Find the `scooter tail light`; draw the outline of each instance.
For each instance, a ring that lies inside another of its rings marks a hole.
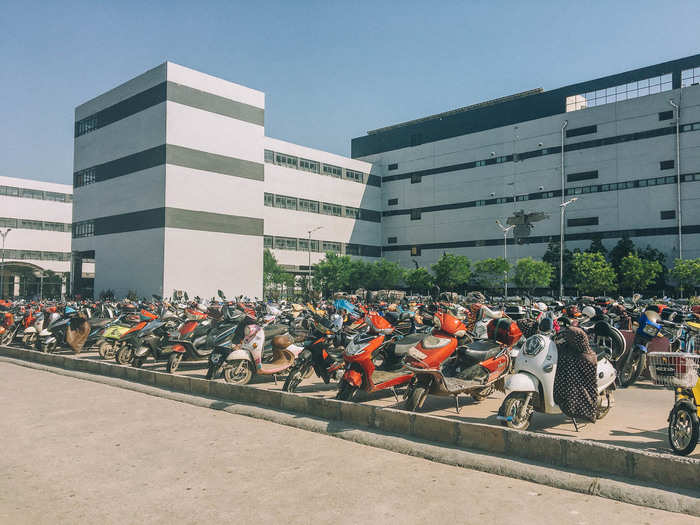
[[[175,352],[180,353],[184,353],[185,351],[185,347],[182,345],[181,345],[177,344],[179,345],[174,345],[172,349]]]
[[[348,370],[344,376],[345,381],[354,386],[359,388],[362,384],[362,375],[358,371],[354,370]]]

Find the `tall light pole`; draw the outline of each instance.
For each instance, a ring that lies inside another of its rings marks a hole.
[[[311,233],[319,230],[323,228],[323,226],[319,226],[313,229],[308,230],[308,242],[307,246],[308,254],[308,265],[307,286],[307,294],[311,300]]]
[[[672,99],[668,101],[675,111],[676,123],[676,159],[675,163],[676,167],[677,187],[677,215],[679,255],[679,259],[683,259],[682,237],[681,194],[680,163],[680,137],[679,133],[680,129],[680,107]]]
[[[0,234],[2,237],[2,253],[0,271],[0,299],[4,299],[4,272],[5,250],[5,241],[7,236],[11,230],[11,228],[7,228],[4,232],[0,230]]]
[[[515,226],[513,225],[506,227],[503,226],[499,220],[496,220],[498,225],[503,232],[504,236],[504,260],[507,265],[507,238],[508,232],[512,230]],[[508,272],[507,267],[504,272],[504,296],[507,300],[508,290]]]
[[[560,291],[559,295],[560,301],[563,296],[564,287],[563,284],[563,265],[564,243],[564,220],[565,210],[567,206],[573,203],[579,199],[575,197],[560,204],[560,269],[559,273],[560,279]]]

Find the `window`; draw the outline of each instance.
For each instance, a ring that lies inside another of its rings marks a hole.
[[[496,158],[496,163],[501,163],[506,162],[507,158],[506,156],[499,156],[497,157]]]
[[[410,180],[411,184],[421,183],[422,181],[422,176],[419,174],[412,174]]]
[[[419,209],[412,209],[410,212],[410,220],[420,220],[421,218],[421,210]]]
[[[486,165],[486,161],[484,160],[478,160],[480,161],[476,161],[475,166],[477,167],[484,166]]]
[[[674,115],[674,111],[673,110],[669,110],[667,111],[659,112],[658,115],[658,120],[661,121],[673,119]]]
[[[321,209],[323,214],[337,216],[342,216],[342,209],[340,205],[329,203],[322,203]]]
[[[666,220],[675,219],[676,217],[676,211],[674,210],[669,210],[665,211],[661,211],[660,214],[660,219],[662,220]]]
[[[273,248],[273,237],[271,236],[264,236],[264,245],[263,243],[264,248],[269,248],[269,249]]]
[[[17,219],[9,218],[0,218],[0,227],[5,228],[5,227],[10,228],[17,228]]]
[[[585,93],[575,95],[567,96],[565,101],[566,105],[566,112],[574,111],[610,103],[623,101],[647,95],[672,90],[672,75],[669,73],[664,75],[635,81],[625,84],[605,88]]]
[[[327,164],[323,164],[323,173],[330,176],[338,178],[342,178],[342,168],[340,167]]]
[[[345,249],[345,253],[346,255],[350,255],[359,256],[360,254],[360,246],[355,244],[347,244]]]
[[[42,230],[43,226],[42,221],[22,219],[21,218],[19,226],[18,224],[18,228],[31,229]]]
[[[348,207],[347,206],[343,208],[345,212],[345,217],[356,218],[358,218],[359,214],[359,210],[358,208]]]
[[[71,226],[73,231],[72,236],[74,238],[80,238],[85,237],[94,236],[94,221],[89,220],[75,223]]]
[[[319,241],[311,239],[311,250],[309,250],[309,243],[308,239],[298,238],[298,250],[300,251],[309,252],[307,251],[318,252],[319,250]]]
[[[398,205],[399,200],[397,199],[399,198],[393,198],[388,200],[388,204],[389,206]]]
[[[43,200],[44,197],[43,192],[44,191],[23,188],[19,190],[21,191],[19,196],[25,198],[30,198]]]
[[[660,170],[673,169],[675,166],[675,161],[673,160],[666,160],[660,162]]]
[[[593,125],[589,126],[581,127],[566,130],[566,136],[567,138],[571,137],[575,137],[583,135],[597,133],[597,125]]]
[[[286,209],[297,210],[297,199],[293,197],[289,197],[281,195],[275,195],[275,207]]]
[[[276,153],[275,156],[275,163],[282,166],[294,169],[298,168],[298,158],[293,156]]]
[[[265,193],[264,196],[264,205],[266,206],[273,207],[274,205],[274,195],[270,193]]]
[[[587,218],[576,218],[567,220],[567,226],[571,227],[582,226],[587,226],[598,225],[599,221],[598,222],[598,217],[589,217]]]
[[[85,134],[97,129],[98,125],[98,121],[96,116],[92,116],[78,121],[75,125],[75,136],[77,137]]]
[[[393,236],[395,237],[389,237],[388,240],[388,244],[396,244],[397,242],[397,237]]]
[[[319,163],[311,160],[300,158],[299,161],[299,168],[302,170],[311,172],[315,173],[319,173],[320,168],[319,167]]]
[[[323,252],[327,252],[340,253],[341,251],[341,243],[338,242],[324,241],[322,243]]]
[[[298,204],[298,209],[301,211],[316,213],[320,212],[319,211],[319,205],[318,201],[314,201],[305,199],[299,199]]]
[[[265,149],[264,152],[264,161],[267,163],[274,163],[274,160],[275,154],[273,151]]]
[[[274,247],[277,249],[297,251],[297,238],[278,237],[274,237]]]
[[[597,179],[599,175],[597,170],[593,170],[595,171],[590,171],[574,173],[567,174],[567,181],[570,182],[582,181],[583,180]]]
[[[696,67],[694,68],[688,69],[681,72],[681,87],[687,87],[696,84],[700,83],[700,67]]]
[[[14,196],[19,197],[19,188],[6,186],[0,186],[0,195],[10,196]]]
[[[393,163],[388,165],[388,170],[390,171],[399,169],[398,168],[398,163]]]
[[[347,169],[346,170],[346,178],[358,182],[362,183],[364,178],[364,173]]]
[[[412,246],[411,249],[411,256],[420,256],[421,254],[421,248],[416,246]]]

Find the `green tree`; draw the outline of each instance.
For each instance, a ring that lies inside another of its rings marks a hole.
[[[473,275],[472,282],[477,288],[487,290],[501,290],[504,286],[504,273],[510,271],[510,265],[504,258],[489,258],[475,262],[473,268]]]
[[[444,253],[442,257],[431,267],[435,276],[435,283],[444,291],[455,291],[465,286],[469,280],[471,273],[471,262],[467,257],[453,254]]]
[[[373,264],[368,265],[367,287],[369,290],[392,289],[396,287],[403,279],[404,271],[398,264],[382,258]]]
[[[611,266],[600,253],[577,253],[573,255],[572,270],[575,284],[579,291],[585,294],[597,294],[614,291],[616,288],[616,275],[614,270]]]
[[[696,258],[697,259],[676,259],[670,274],[678,283],[681,292],[690,291],[692,292],[700,283],[700,259]]]
[[[644,259],[635,254],[630,254],[622,259],[619,272],[619,281],[623,288],[632,292],[646,290],[655,280],[657,276],[662,270],[660,263],[656,261]]]
[[[348,290],[350,285],[351,265],[351,260],[350,256],[343,256],[330,252],[326,254],[325,259],[316,264],[313,268],[314,287],[316,291],[320,288],[324,296],[328,296],[332,292]]]
[[[668,268],[666,264],[666,257],[661,251],[648,245],[643,249],[638,251],[638,256],[643,259],[651,261],[655,261],[660,264],[662,269],[660,273],[658,274],[650,288],[654,290],[657,293],[661,293],[667,286],[666,281],[668,274]]]
[[[539,261],[530,257],[526,257],[518,260],[515,266],[514,282],[520,288],[526,290],[530,295],[535,288],[548,288],[553,278],[553,269],[552,265],[544,261]]]
[[[350,263],[349,270],[348,285],[349,291],[354,291],[360,288],[365,288],[367,285],[368,276],[370,272],[371,263],[368,263],[360,259],[353,259]]]
[[[269,249],[265,249],[263,255],[263,295],[265,296],[266,292],[272,284],[276,284],[280,279],[284,271],[279,265],[277,260]]]
[[[413,293],[424,294],[428,294],[434,283],[434,277],[424,268],[420,267],[406,271],[404,279],[407,286]]]
[[[623,258],[632,253],[637,252],[634,244],[628,236],[624,236],[613,248],[610,252],[610,262],[615,270],[618,273]]]
[[[552,266],[554,274],[551,286],[557,289],[559,288],[560,250],[560,246],[559,239],[552,239],[549,243],[546,251],[542,258],[544,262],[548,263]],[[573,255],[571,251],[565,248],[563,257],[564,269],[563,273],[566,286],[566,277],[572,274],[572,267]]]
[[[590,247],[585,251],[588,253],[602,253],[603,257],[607,258],[607,250],[602,242],[602,237],[599,235],[594,235]]]

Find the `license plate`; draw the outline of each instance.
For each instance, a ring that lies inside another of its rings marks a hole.
[[[656,368],[656,374],[659,376],[674,376],[675,374],[675,366],[667,364],[663,364],[661,365],[657,365]]]
[[[415,347],[413,347],[408,351],[408,355],[413,358],[419,360],[424,360],[428,356],[419,350]]]
[[[643,327],[643,332],[648,335],[654,337],[658,334],[658,329],[650,325],[647,325]]]

